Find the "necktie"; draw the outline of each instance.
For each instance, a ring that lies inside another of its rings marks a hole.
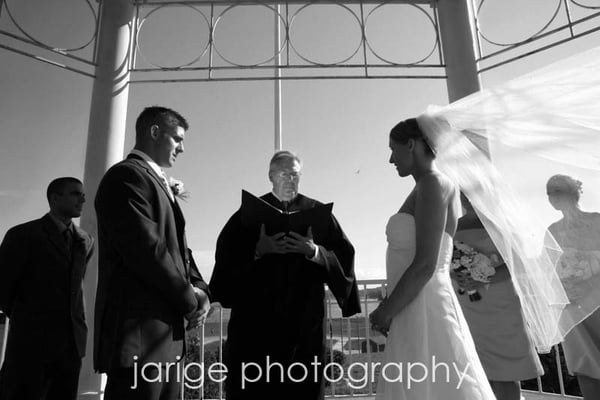
[[[165,186],[171,201],[174,201],[174,196],[168,182],[167,176],[165,172],[161,170],[161,174],[160,176],[162,181]]]
[[[63,233],[66,243],[68,251],[71,252],[72,248],[73,240],[73,233],[71,229],[72,228],[67,228]]]

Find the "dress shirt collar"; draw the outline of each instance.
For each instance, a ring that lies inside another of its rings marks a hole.
[[[282,203],[284,202],[273,190],[271,193],[276,199]],[[292,198],[293,199],[288,200],[288,203],[291,203],[296,199],[297,195]]]
[[[135,155],[143,159],[152,169],[159,177],[165,177],[165,173],[164,171],[152,158],[142,151],[137,149],[132,149],[129,154],[131,155]]]
[[[64,234],[65,231],[69,229],[72,233],[73,231],[73,222],[71,221],[67,224],[66,224],[55,216],[50,213],[48,213],[50,219],[54,222],[58,229],[60,234]]]

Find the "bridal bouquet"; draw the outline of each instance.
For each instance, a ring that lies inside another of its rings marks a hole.
[[[450,267],[453,271],[460,272],[468,272],[472,279],[479,282],[486,283],[490,283],[490,277],[495,274],[495,269],[493,265],[498,263],[498,258],[495,254],[490,257],[478,252],[463,242],[455,241],[454,244],[452,261]],[[481,296],[477,290],[466,290],[460,287],[459,294],[468,293],[470,301],[476,301],[481,300]]]

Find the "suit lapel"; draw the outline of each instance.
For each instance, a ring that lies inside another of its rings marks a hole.
[[[42,225],[44,230],[48,237],[49,242],[64,256],[70,260],[71,256],[68,250],[66,241],[61,235],[55,223],[51,219],[49,215],[45,215],[42,220]]]
[[[176,199],[173,203],[172,202],[175,218],[176,227],[178,235],[178,243],[180,247],[180,251],[184,265],[185,273],[189,278],[189,267],[188,262],[189,258],[187,252],[187,245],[185,233],[185,220],[181,209]]]
[[[158,176],[156,172],[140,157],[134,154],[130,154],[127,158],[134,162],[146,171],[162,189],[167,198],[172,209],[176,226],[178,244],[184,265],[184,270],[185,276],[188,276],[187,253],[187,246],[185,236],[185,220],[181,209],[176,199],[172,202],[168,191],[163,182],[162,178]]]
[[[171,203],[171,197],[169,193],[168,189],[163,182],[162,178],[147,164],[145,160],[134,154],[128,156],[128,158],[132,160],[147,172],[163,191]]]
[[[85,233],[78,227],[74,226],[73,242],[72,246],[72,263],[71,274],[74,284],[79,284],[82,278],[85,274],[86,264],[88,251],[91,244]]]
[[[181,230],[184,230],[185,226],[185,221],[182,210],[181,209],[176,199],[173,203],[173,208],[175,216],[176,222],[176,223]]]

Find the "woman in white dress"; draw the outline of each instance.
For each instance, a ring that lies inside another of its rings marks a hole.
[[[388,335],[381,374],[379,378],[378,399],[401,400],[490,400],[495,398],[477,355],[473,341],[451,283],[449,269],[453,246],[452,237],[455,232],[461,208],[457,186],[436,168],[434,149],[423,134],[416,119],[408,119],[395,126],[390,133],[391,162],[401,177],[413,176],[416,185],[398,212],[390,218],[386,231],[388,239],[387,268],[389,295],[370,316],[372,326]]]

